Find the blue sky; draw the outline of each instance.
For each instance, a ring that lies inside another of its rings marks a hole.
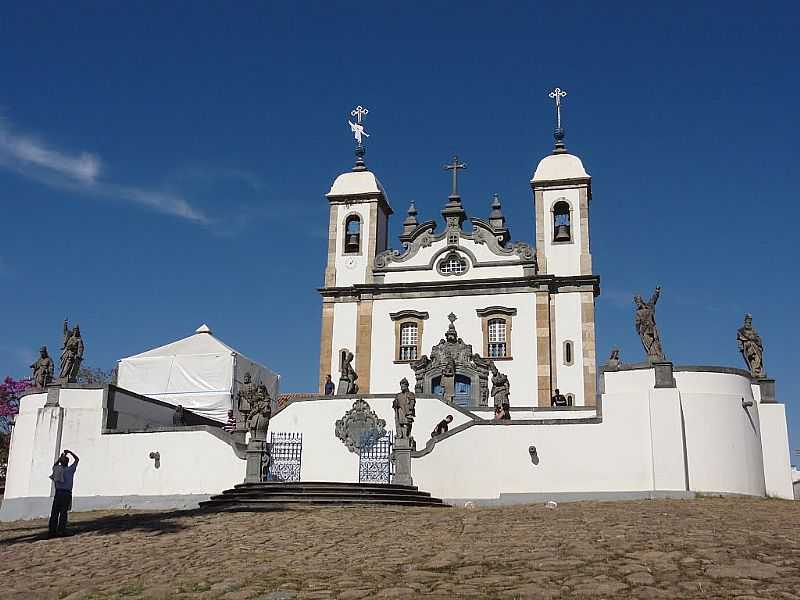
[[[0,374],[25,375],[39,345],[57,346],[62,318],[79,319],[87,345],[86,364],[110,369],[116,359],[189,334],[204,321],[227,343],[283,374],[283,391],[313,390],[317,373],[321,285],[326,254],[327,205],[324,195],[334,177],[352,165],[352,143],[346,120],[356,103],[369,107],[367,164],[382,178],[397,214],[391,227],[394,244],[408,202],[415,198],[422,218],[437,218],[450,187],[442,166],[456,151],[469,165],[459,184],[469,214],[486,217],[491,193],[499,192],[515,239],[534,241],[532,197],[528,182],[536,163],[552,148],[553,115],[547,91],[557,85],[569,91],[563,107],[568,149],[582,157],[593,178],[591,245],[602,292],[597,302],[598,354],[603,361],[612,345],[620,345],[624,362],[639,361],[643,354],[633,327],[631,295],[663,285],[658,317],[666,352],[675,362],[741,366],[734,333],[748,310],[766,343],[765,364],[789,413],[793,448],[800,447],[798,352],[796,223],[798,219],[796,151],[799,95],[796,3],[491,3],[291,3],[156,3],[112,6],[108,3],[19,3],[5,5],[0,23],[0,276],[6,285],[0,304]]]

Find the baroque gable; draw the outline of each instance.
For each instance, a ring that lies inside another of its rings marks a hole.
[[[517,265],[523,267],[525,274],[538,274],[535,251],[529,244],[519,241],[509,245],[504,243],[504,234],[482,219],[470,218],[473,230],[468,233],[459,228],[449,227],[436,234],[436,221],[428,221],[419,225],[409,234],[402,236],[403,248],[384,251],[375,258],[375,274],[409,270],[434,270],[438,259],[450,251],[465,254],[475,267]]]

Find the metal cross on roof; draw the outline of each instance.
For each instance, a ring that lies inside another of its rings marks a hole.
[[[369,110],[359,105],[351,111],[351,116],[356,117],[356,124],[349,120],[348,122],[355,139],[360,149],[363,151],[363,137],[369,137],[369,135],[364,129],[362,122],[363,117],[368,114]]]
[[[462,169],[466,169],[466,164],[460,163],[457,155],[454,155],[452,163],[444,166],[443,169],[452,171],[452,191],[451,196],[458,196],[457,181],[457,176],[458,170]]]
[[[360,105],[351,111],[351,116],[356,117],[357,123],[361,124],[363,116],[367,115],[369,111],[365,108]]]
[[[562,90],[557,86],[553,91],[549,93],[549,97],[555,101],[556,114],[557,120],[557,129],[561,129],[561,99],[567,95],[566,91]]]

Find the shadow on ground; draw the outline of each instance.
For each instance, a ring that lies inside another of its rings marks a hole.
[[[112,535],[117,533],[134,531],[143,532],[176,533],[186,528],[191,524],[179,522],[180,517],[190,517],[201,512],[197,511],[168,511],[131,513],[97,516],[93,516],[89,513],[78,513],[69,523],[67,529],[67,537],[72,537],[91,534],[95,536]],[[15,535],[0,538],[0,547],[18,543],[24,543],[48,539],[48,520],[39,520],[17,523],[15,527],[2,528],[2,533],[19,532]]]

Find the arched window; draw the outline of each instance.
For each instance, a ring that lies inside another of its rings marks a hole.
[[[567,402],[567,406],[573,406],[574,404],[574,395],[572,394],[567,394],[566,396]]]
[[[418,356],[419,328],[417,322],[409,321],[400,324],[400,345],[399,360],[404,361],[416,360]]]
[[[570,207],[568,203],[562,200],[555,203],[553,207],[553,242],[567,242],[571,241]]]
[[[563,359],[564,365],[570,366],[574,364],[574,345],[572,341],[568,340],[564,342],[563,351]]]
[[[488,321],[488,356],[491,358],[503,358],[507,356],[507,328],[506,319],[502,318],[493,318]]]
[[[361,218],[357,215],[349,215],[345,222],[345,230],[344,253],[349,254],[356,254],[360,253],[361,223]]]

